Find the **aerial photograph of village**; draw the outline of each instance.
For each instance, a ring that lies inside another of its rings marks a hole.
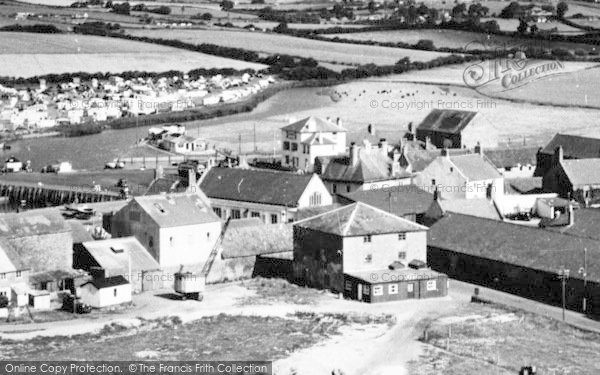
[[[600,375],[600,0],[0,0],[0,375],[194,374],[276,375]]]

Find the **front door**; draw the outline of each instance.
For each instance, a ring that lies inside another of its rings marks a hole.
[[[358,285],[357,283],[357,299],[358,301],[362,301],[363,285],[359,283]]]
[[[410,281],[407,285],[407,298],[413,298],[415,297],[415,293],[414,288],[415,288],[415,284],[411,282]]]

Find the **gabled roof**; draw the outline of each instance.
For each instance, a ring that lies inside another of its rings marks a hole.
[[[600,259],[600,241],[592,239],[563,234],[543,229],[454,213],[448,213],[429,228],[428,236],[428,246],[531,268],[548,272],[556,273],[560,268],[564,267],[571,270],[571,277],[582,278],[577,272],[583,265],[583,256],[584,248],[588,249],[588,259]],[[600,262],[588,262],[588,280],[600,281]]]
[[[221,199],[293,207],[298,205],[300,199],[314,175],[310,174],[302,174],[261,169],[223,168],[211,168],[202,179],[200,186],[202,190],[210,199]]]
[[[574,185],[581,185],[600,184],[600,158],[594,159],[569,159],[560,161],[562,167],[570,182]]]
[[[107,278],[100,278],[94,279],[81,285],[81,287],[89,284],[93,285],[96,289],[100,289],[112,287],[129,284],[129,282],[123,276],[120,275]]]
[[[555,135],[552,139],[540,152],[545,154],[552,155],[554,154],[556,148],[560,146],[563,148],[563,152],[564,158],[571,159],[577,159],[596,158],[600,157],[600,139],[573,135],[561,134],[560,133]]]
[[[58,212],[46,211],[40,214],[34,210],[30,212],[5,214],[0,215],[0,237],[9,238],[16,238],[67,232],[71,230],[62,216]]]
[[[164,194],[136,197],[132,200],[137,203],[160,227],[171,227],[200,224],[221,221],[214,213],[209,205],[200,198],[199,194],[187,193],[179,193],[177,194]]]
[[[346,132],[347,130],[342,127],[335,124],[330,121],[317,117],[311,116],[298,121],[283,127],[282,130],[288,131],[292,131],[304,133],[311,132]]]
[[[160,266],[156,261],[146,250],[140,242],[134,237],[121,237],[112,239],[84,242],[82,245],[103,269],[107,270],[128,268],[131,259],[131,269],[135,271],[140,271],[159,270]]]
[[[413,172],[421,172],[441,153],[437,150],[427,150],[423,149],[418,145],[416,145],[411,142],[410,143],[404,144],[402,149],[401,156],[412,168]]]
[[[309,218],[295,222],[294,226],[335,234],[341,236],[357,236],[420,231],[424,231],[428,228],[420,225],[364,203],[358,202]]]
[[[391,165],[392,161],[387,155],[378,150],[371,150],[365,153],[364,149],[358,149],[358,156],[359,159],[355,166],[352,165],[350,156],[324,157],[318,158],[326,163],[327,165],[321,176],[323,180],[362,183],[379,181],[397,178],[406,178],[412,175],[404,170],[397,176],[392,176],[391,171]]]
[[[477,112],[467,111],[453,110],[433,109],[426,117],[417,128],[417,130],[425,130],[441,132],[451,134],[460,133],[471,121],[477,114]]]
[[[499,171],[492,165],[490,161],[478,154],[467,154],[463,155],[458,155],[450,156],[450,160],[466,178],[472,181],[476,181],[489,179],[493,179],[502,177]]]
[[[323,145],[334,145],[337,143],[336,142],[323,135],[319,136],[319,135],[317,132],[305,140],[300,143],[312,145],[314,144]]]
[[[492,149],[484,149],[484,155],[498,168],[514,167],[518,165],[536,165],[536,155],[539,148],[537,147],[531,147],[527,148],[514,148]]]
[[[409,185],[389,187],[388,189],[360,190],[351,193],[339,194],[341,197],[354,202],[361,202],[388,212],[401,217],[410,214],[418,214],[425,213],[433,202],[433,194],[421,189],[417,185]]]

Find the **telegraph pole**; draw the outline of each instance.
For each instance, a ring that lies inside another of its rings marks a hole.
[[[583,292],[582,307],[584,314],[587,313],[587,248],[584,248],[584,265],[582,270],[580,270],[583,276]]]
[[[565,321],[566,297],[566,280],[568,279],[570,270],[568,269],[564,269],[564,267],[561,267],[558,274],[559,279],[561,279],[562,289],[562,320]]]

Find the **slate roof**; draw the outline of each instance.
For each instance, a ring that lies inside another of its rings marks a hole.
[[[200,187],[205,194],[211,199],[221,199],[292,207],[297,206],[299,200],[313,177],[313,174],[302,174],[261,169],[221,168],[211,168],[202,179]]]
[[[0,237],[9,238],[16,238],[51,234],[58,233],[69,232],[70,228],[62,216],[57,212],[48,211],[43,213],[39,213],[32,211],[17,214],[15,213],[0,215]]]
[[[372,182],[386,180],[394,178],[404,178],[409,177],[412,175],[404,170],[397,176],[392,176],[390,172],[390,165],[392,161],[388,156],[377,149],[366,153],[362,148],[357,151],[359,159],[355,166],[352,165],[350,156],[326,157],[321,157],[320,160],[329,160],[325,169],[321,176],[322,180],[359,183]]]
[[[484,154],[492,163],[492,164],[498,168],[514,167],[520,165],[536,165],[537,161],[536,155],[539,148],[537,147],[529,148],[515,148],[493,149],[484,149]]]
[[[319,117],[311,116],[295,122],[286,126],[282,127],[282,130],[288,131],[292,131],[304,133],[309,132],[346,132],[347,130],[342,127],[337,125],[332,122]]]
[[[352,193],[339,194],[341,197],[353,202],[361,202],[388,212],[401,217],[410,214],[418,214],[425,213],[431,205],[433,201],[433,194],[421,189],[417,185],[408,185],[391,187],[387,189],[365,190],[359,190]]]
[[[564,158],[571,159],[579,159],[596,158],[600,157],[600,139],[573,135],[562,134],[558,133],[553,138],[540,152],[549,155],[554,155],[555,149],[562,145]]]
[[[311,229],[327,233],[331,233],[341,236],[359,236],[418,231],[424,231],[428,228],[377,208],[360,202],[356,202],[310,218],[295,222],[294,226]]]
[[[576,273],[583,264],[583,249],[588,248],[588,279],[600,282],[600,261],[592,261],[600,259],[600,241],[594,239],[572,236],[538,228],[454,213],[449,213],[430,227],[428,234],[428,246],[499,261],[511,264],[554,273],[563,267],[571,270],[571,277],[582,278]]]
[[[235,226],[230,225],[240,220],[232,220],[225,234],[222,245],[222,258],[227,259],[254,256],[265,254],[288,252],[293,251],[293,235],[292,226],[288,224],[282,224],[268,225],[261,222],[247,225]]]
[[[402,156],[412,167],[413,171],[418,172],[423,171],[433,160],[441,154],[438,150],[425,150],[418,146],[413,145],[412,143],[407,143],[409,144],[403,145]]]
[[[210,207],[203,201],[199,195],[191,193],[181,193],[177,194],[165,194],[136,197],[133,199],[161,228],[191,225],[215,222],[220,220],[214,213]]]
[[[91,284],[97,289],[101,289],[128,284],[129,282],[123,276],[120,275],[107,278],[103,278],[93,279],[90,281],[81,285],[83,287],[84,285]]]
[[[462,174],[472,181],[476,181],[489,179],[493,179],[502,177],[499,171],[492,165],[490,161],[478,154],[467,154],[463,155],[451,155],[450,160],[458,169]]]
[[[477,114],[477,112],[468,111],[452,110],[433,109],[419,125],[418,124],[417,130],[424,130],[440,132],[451,134],[460,133],[471,121]]]
[[[573,211],[574,219],[572,225],[564,226],[546,227],[545,229],[570,235],[589,238],[600,240],[600,232],[598,229],[598,223],[600,223],[600,209],[596,208],[581,208]]]
[[[600,184],[600,158],[596,158],[594,159],[570,159],[561,161],[562,168],[570,181],[574,185],[583,185]]]
[[[146,250],[140,242],[134,237],[121,237],[112,239],[84,242],[82,245],[103,269],[109,270],[129,268],[129,260],[131,260],[131,266],[132,270],[139,271],[159,270],[160,266],[156,261]],[[114,248],[117,252],[113,251]],[[117,251],[122,250],[122,252]]]

